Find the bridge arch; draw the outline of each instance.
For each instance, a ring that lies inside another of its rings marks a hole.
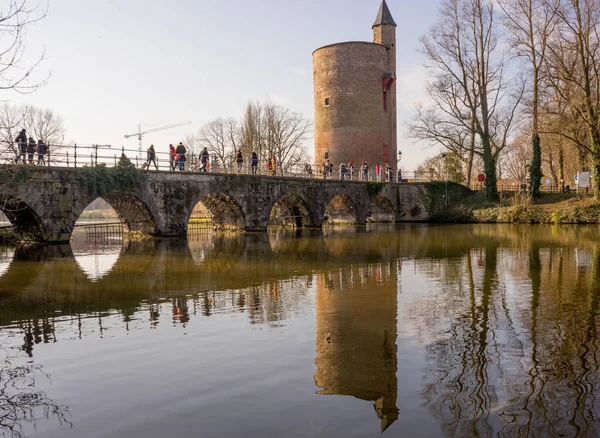
[[[314,223],[308,203],[296,193],[289,193],[282,196],[275,201],[270,210],[268,225],[273,226],[281,226],[297,228],[308,227],[313,227]]]
[[[358,224],[357,209],[355,203],[348,195],[342,194],[337,194],[330,199],[325,209],[325,220],[322,225]]]
[[[378,195],[371,199],[367,220],[370,222],[395,222],[395,218],[394,207],[392,202],[387,196],[383,195]]]
[[[112,207],[117,214],[120,221],[129,232],[137,232],[148,235],[157,235],[157,225],[155,217],[146,202],[134,194],[118,192],[114,192],[103,196],[99,196],[87,203],[85,207],[77,216],[75,223],[79,220],[83,211],[98,199],[102,199]]]
[[[216,230],[237,230],[245,228],[245,215],[239,204],[232,198],[228,195],[222,192],[217,192],[205,196],[194,204],[188,217],[188,228],[193,212],[197,211],[200,206],[200,211],[204,210],[211,223],[211,227]]]
[[[12,227],[16,240],[24,242],[42,242],[47,240],[46,228],[42,220],[36,211],[28,204],[21,199],[11,196],[5,196],[0,199],[0,210],[8,219]]]

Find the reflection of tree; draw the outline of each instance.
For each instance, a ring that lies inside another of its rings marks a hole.
[[[488,348],[494,343],[493,335],[489,336],[494,312],[493,305],[493,296],[496,286],[497,253],[495,248],[488,246],[485,250],[485,265],[481,287],[477,287],[473,277],[471,254],[466,259],[466,266],[468,281],[468,292],[465,298],[466,305],[460,310],[460,316],[450,323],[448,335],[427,347],[428,358],[434,362],[429,373],[440,373],[435,384],[428,384],[423,393],[431,413],[443,422],[445,433],[449,436],[492,436],[492,427],[489,417],[491,406],[497,398],[494,387],[489,384],[489,367],[491,353]]]
[[[600,247],[594,245],[588,257],[583,248],[543,247],[534,237],[524,241],[516,248],[501,248],[499,243],[487,243],[479,257],[477,249],[459,260],[425,260],[420,266],[432,274],[440,288],[409,308],[410,318],[421,327],[419,335],[428,342],[426,349],[428,363],[423,394],[430,412],[442,422],[446,436],[540,436],[599,436],[600,407],[595,394],[599,384],[598,314],[600,307]]]
[[[48,397],[46,393],[35,389],[36,380],[41,377],[50,377],[43,373],[40,366],[24,363],[22,358],[12,356],[8,351],[4,350],[5,357],[0,362],[0,434],[5,437],[20,438],[25,436],[25,431],[31,426],[35,427],[37,422],[44,420],[55,420],[62,424],[70,424],[68,407],[58,404]]]

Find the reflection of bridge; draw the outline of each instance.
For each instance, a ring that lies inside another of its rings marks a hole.
[[[148,172],[147,182],[140,190],[112,192],[102,196],[91,191],[77,180],[81,169],[69,168],[40,168],[33,171],[33,179],[4,188],[5,195],[0,207],[10,220],[17,232],[45,241],[59,242],[68,241],[76,221],[84,209],[99,196],[105,199],[117,212],[130,231],[137,231],[156,236],[174,236],[185,235],[192,209],[200,202],[209,210],[215,227],[249,230],[265,230],[271,215],[277,214],[283,223],[300,227],[320,227],[328,217],[331,221],[361,224],[368,221],[391,222],[398,220],[417,221],[428,220],[428,215],[422,199],[427,188],[426,184],[403,184],[325,180],[242,175]]]

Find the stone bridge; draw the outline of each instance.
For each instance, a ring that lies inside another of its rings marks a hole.
[[[88,204],[100,197],[107,201],[116,211],[129,231],[160,237],[185,236],[191,213],[200,201],[212,215],[212,222],[215,228],[254,231],[265,230],[270,223],[300,227],[320,227],[325,223],[340,223],[363,224],[368,222],[423,221],[430,219],[423,199],[427,189],[426,184],[382,183],[209,173],[171,172],[147,172],[147,179],[141,189],[117,191],[102,195],[90,191],[77,177],[81,169],[71,168],[36,168],[26,182],[8,184],[3,187],[0,209],[6,214],[17,234],[45,242],[68,242],[77,220]]]

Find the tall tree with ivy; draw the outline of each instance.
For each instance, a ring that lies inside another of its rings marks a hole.
[[[496,177],[498,155],[506,148],[512,131],[522,95],[522,86],[518,78],[509,77],[504,50],[499,37],[499,24],[497,8],[492,0],[443,0],[439,20],[421,40],[425,63],[431,81],[427,88],[429,96],[433,101],[431,108],[419,111],[415,121],[409,127],[409,134],[413,137],[443,146],[452,152],[457,151],[461,156],[477,154],[484,164],[486,196],[492,199],[498,196]]]
[[[542,150],[540,142],[539,113],[541,91],[550,37],[557,25],[557,12],[560,5],[560,0],[501,0],[499,4],[504,13],[504,23],[511,36],[511,45],[514,53],[525,61],[525,67],[530,74],[529,88],[530,100],[529,104],[532,120],[532,156],[529,169],[530,191],[533,196],[539,196],[542,178]]]

